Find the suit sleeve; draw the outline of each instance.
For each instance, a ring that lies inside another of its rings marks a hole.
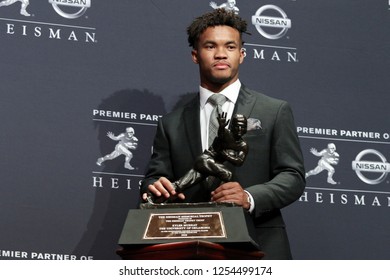
[[[161,177],[163,176],[169,179],[173,177],[172,164],[170,158],[170,149],[169,140],[165,132],[162,119],[160,119],[158,123],[153,145],[153,152],[146,171],[144,180],[142,181],[141,188],[141,194],[147,191],[148,185],[153,183]]]
[[[303,158],[291,108],[287,102],[282,102],[277,112],[271,133],[270,144],[270,155],[269,159],[270,169],[270,181],[261,184],[249,186],[246,190],[252,194],[255,204],[255,208],[254,213],[255,217],[259,217],[268,212],[285,207],[298,199],[302,194],[305,186],[305,182]]]

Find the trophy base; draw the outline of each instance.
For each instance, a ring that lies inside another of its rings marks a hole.
[[[258,242],[250,215],[243,208],[232,203],[186,203],[152,204],[148,203],[141,205],[140,209],[134,209],[130,210],[124,225],[118,244],[125,248],[131,246],[140,246],[199,240],[224,245],[242,250],[260,250],[260,246]]]

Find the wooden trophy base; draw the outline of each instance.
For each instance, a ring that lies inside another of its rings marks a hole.
[[[194,240],[192,241],[187,241],[144,246],[137,248],[122,248],[117,251],[117,254],[124,260],[186,260],[197,259],[202,260],[206,259],[211,260],[259,260],[263,258],[264,253],[258,250],[247,251],[229,248],[229,246],[201,240]]]

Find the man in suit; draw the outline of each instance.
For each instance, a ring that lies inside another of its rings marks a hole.
[[[249,89],[242,84],[238,78],[240,65],[244,59],[242,36],[246,31],[247,23],[233,12],[217,9],[194,20],[187,30],[189,43],[192,48],[192,61],[199,65],[200,81],[199,95],[188,103],[166,115],[159,120],[151,159],[141,187],[142,198],[146,200],[148,192],[157,197],[176,197],[176,202],[233,202],[249,211],[254,223],[261,248],[266,253],[265,259],[292,259],[288,238],[280,209],[297,200],[303,192],[305,184],[305,176],[302,155],[291,108],[287,102],[275,99]],[[213,106],[207,99],[214,94],[222,94],[227,98],[221,109],[227,113],[227,118],[231,118],[234,114],[242,114],[254,125],[248,126],[248,131],[243,137],[248,144],[249,150],[244,163],[239,167],[227,164],[233,174],[231,182],[223,182],[218,186],[210,187],[205,180],[177,194],[172,184],[191,169],[196,158],[212,144],[208,138],[208,123]]]

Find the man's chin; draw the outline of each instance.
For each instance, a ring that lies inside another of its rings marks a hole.
[[[214,77],[212,81],[216,84],[223,85],[231,82],[232,80],[232,78],[230,77]]]

